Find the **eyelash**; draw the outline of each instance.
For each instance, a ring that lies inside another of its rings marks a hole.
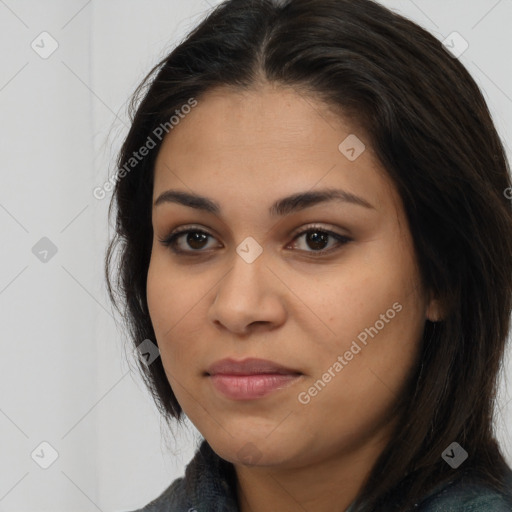
[[[322,250],[316,251],[302,251],[317,256],[322,256],[340,249],[352,240],[347,237],[323,228],[319,226],[312,225],[294,235],[292,242],[294,242],[303,235],[314,232],[333,237],[337,242],[337,246]],[[211,234],[201,229],[190,227],[186,227],[174,232],[162,239],[159,238],[160,243],[166,247],[169,247],[174,253],[179,255],[181,254],[185,255],[198,256],[202,255],[208,251],[203,250],[194,250],[186,251],[176,248],[176,243],[178,238],[185,234],[192,233],[198,233],[213,237]]]

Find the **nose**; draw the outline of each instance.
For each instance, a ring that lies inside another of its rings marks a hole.
[[[240,335],[244,335],[257,330],[272,330],[284,323],[286,318],[285,295],[286,287],[267,266],[263,254],[250,264],[237,254],[235,254],[232,267],[219,282],[213,302],[209,308],[208,319],[218,327]]]

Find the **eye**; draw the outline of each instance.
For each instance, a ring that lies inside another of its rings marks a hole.
[[[169,247],[174,252],[178,254],[184,253],[201,252],[206,252],[201,250],[206,246],[207,238],[214,237],[205,231],[198,229],[194,229],[190,227],[185,227],[172,233],[163,239],[158,239],[164,246]],[[188,250],[182,246],[186,245],[193,250]],[[185,239],[183,241],[179,239]]]
[[[338,249],[342,246],[351,241],[351,239],[347,237],[323,228],[320,226],[311,226],[306,229],[298,233],[294,238],[294,242],[304,236],[304,244],[315,250],[309,251],[305,250],[305,252],[310,252],[315,255],[323,255],[327,253],[330,253]],[[334,246],[327,249],[323,248],[328,245],[329,239],[334,239]]]
[[[173,232],[165,238],[159,240],[161,244],[171,249],[174,253],[191,255],[194,253],[205,253],[208,248],[208,238],[215,238],[209,233],[201,229],[188,226]],[[300,249],[300,251],[307,252],[317,255],[321,255],[333,252],[352,240],[347,237],[339,234],[322,228],[318,226],[311,226],[306,229],[298,233],[294,236],[292,246],[295,245],[297,240],[305,236],[304,243],[314,250]],[[329,239],[334,240],[334,246],[327,249],[324,247],[329,245]]]

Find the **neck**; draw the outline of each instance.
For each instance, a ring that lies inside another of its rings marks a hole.
[[[299,510],[313,510],[317,512],[345,512],[361,490],[375,462],[385,446],[385,442],[373,440],[367,444],[349,452],[331,454],[329,458],[285,468],[235,465],[238,501],[240,512],[266,512],[270,510],[278,510],[282,512],[295,512]]]

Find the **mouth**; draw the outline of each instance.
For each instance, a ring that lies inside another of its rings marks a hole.
[[[241,376],[264,375],[301,375],[301,372],[295,369],[289,368],[275,362],[263,359],[251,358],[239,361],[229,358],[218,361],[209,367],[205,374],[211,376],[220,374],[224,375]]]
[[[286,388],[301,379],[303,375],[299,370],[292,369],[271,361],[251,358],[239,362],[232,359],[224,359],[215,363],[204,373],[217,391],[224,397],[234,400],[253,400],[262,398],[278,390]]]

